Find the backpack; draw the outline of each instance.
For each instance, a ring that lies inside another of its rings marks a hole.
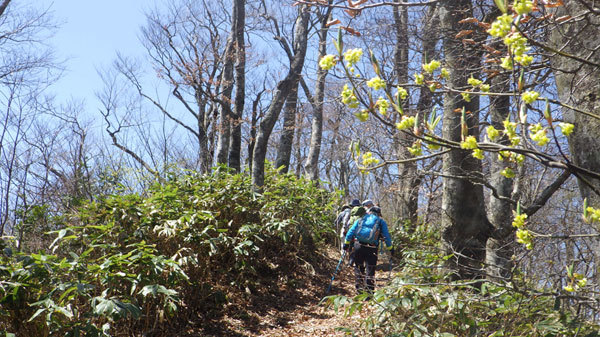
[[[349,215],[345,218],[344,217],[343,228],[343,236],[345,237],[349,229],[354,223],[357,220],[361,218],[366,214],[366,210],[364,207],[360,206],[356,206],[350,211]]]
[[[355,235],[357,240],[362,243],[373,244],[377,243],[379,239],[380,233],[380,223],[381,219],[372,213],[371,215],[367,215],[360,219]]]
[[[339,213],[334,222],[337,228],[342,227],[344,226],[348,218],[349,218],[351,209],[350,208],[346,208],[341,212]]]

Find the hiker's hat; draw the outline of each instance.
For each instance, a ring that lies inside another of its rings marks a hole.
[[[368,199],[367,199],[363,201],[362,206],[366,207],[370,207],[374,206],[374,204],[372,200]]]
[[[369,212],[374,213],[378,214],[376,215],[381,215],[381,208],[377,206],[374,206],[369,209]]]
[[[354,207],[361,206],[361,204],[359,200],[357,199],[353,199],[350,205],[350,206]]]

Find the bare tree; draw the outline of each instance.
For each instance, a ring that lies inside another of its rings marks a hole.
[[[309,7],[305,5],[298,6],[298,17],[295,24],[293,49],[294,55],[288,72],[285,78],[278,83],[272,97],[271,102],[267,111],[259,126],[258,130],[252,158],[252,180],[255,187],[260,190],[264,183],[264,170],[268,141],[271,133],[287,97],[295,84],[299,79],[304,63],[307,46],[308,25],[310,16]]]
[[[599,90],[600,84],[597,80],[600,76],[600,52],[598,48],[597,39],[600,32],[600,18],[594,1],[581,0],[567,2],[554,11],[555,23],[551,27],[549,39],[550,46],[542,46],[549,51],[555,76],[560,102],[564,104],[564,119],[574,125],[577,131],[570,136],[569,141],[573,163],[589,170],[596,172],[600,171],[600,100]],[[576,173],[578,179],[582,196],[589,199],[590,205],[600,207],[600,179],[589,175],[584,172]],[[560,18],[569,19],[558,23]]]
[[[229,166],[237,171],[241,171],[241,165],[242,121],[245,104],[246,88],[245,80],[246,72],[246,49],[244,35],[245,32],[246,12],[245,8],[246,0],[234,0],[234,7],[233,11],[234,23],[233,25],[234,29],[236,60],[235,65],[235,74],[234,76],[236,88],[234,107],[231,126],[231,142],[229,148]]]
[[[319,158],[322,144],[323,122],[323,108],[325,93],[325,83],[327,71],[319,67],[317,73],[315,96],[313,100],[314,109],[311,127],[311,132],[310,147],[305,166],[308,178],[313,181],[318,182],[319,178]],[[327,38],[332,7],[328,7],[321,15],[320,20],[319,40],[318,59],[324,57],[327,53]],[[329,0],[330,5],[333,1]]]
[[[51,50],[45,42],[53,33],[55,26],[48,12],[34,9],[22,3],[5,0],[0,3],[0,111],[2,111],[0,124],[0,236],[15,227],[17,219],[15,212],[23,206],[24,198],[23,192],[28,190],[27,172],[31,167],[31,149],[25,137],[43,109],[44,91],[51,82],[55,80],[59,65]]]

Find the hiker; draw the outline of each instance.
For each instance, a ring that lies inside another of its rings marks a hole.
[[[346,235],[352,224],[363,217],[367,213],[367,209],[373,206],[373,202],[368,199],[364,200],[362,204],[356,199],[352,202],[356,205],[352,209],[350,213],[350,217],[344,226],[341,235],[341,242],[344,243]],[[349,265],[353,265],[354,258],[353,245],[350,245],[350,249],[348,250],[349,260]]]
[[[340,242],[343,246],[344,239],[346,234],[349,227],[348,223],[349,223],[351,216],[351,212],[353,208],[361,205],[359,199],[353,199],[351,203],[343,206],[341,211],[336,218],[334,222],[336,229],[340,236]]]
[[[378,206],[373,206],[369,209],[369,213],[360,219],[354,222],[346,236],[343,249],[347,251],[350,250],[350,243],[356,238],[353,255],[355,275],[355,285],[356,289],[359,294],[366,290],[368,292],[372,294],[375,287],[375,268],[377,264],[378,254],[378,246],[380,235],[382,236],[386,244],[387,248],[393,256],[394,250],[389,232],[387,223],[381,217],[381,210]]]

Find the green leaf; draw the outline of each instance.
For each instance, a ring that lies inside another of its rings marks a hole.
[[[374,69],[374,71],[379,77],[380,75],[380,69],[379,64],[372,50],[369,50],[371,63]]]
[[[92,308],[93,306],[93,313],[100,316],[110,316],[114,314],[115,312],[115,304],[112,300],[99,297],[95,297],[97,298],[94,298]]]
[[[506,0],[494,0],[494,1],[496,5],[502,13],[507,13],[507,9]]]
[[[42,313],[48,309],[46,308],[42,308],[38,309],[29,319],[28,322],[31,322],[32,321],[38,316]]]
[[[337,41],[335,41],[335,46],[340,56],[342,54],[343,46],[342,34],[342,30],[340,27],[338,30]]]
[[[170,289],[168,289],[161,285],[156,284],[152,285],[148,285],[142,288],[140,292],[141,295],[145,297],[150,294],[154,297],[155,297],[159,294],[163,294],[167,296],[173,296],[177,295],[177,291]]]

